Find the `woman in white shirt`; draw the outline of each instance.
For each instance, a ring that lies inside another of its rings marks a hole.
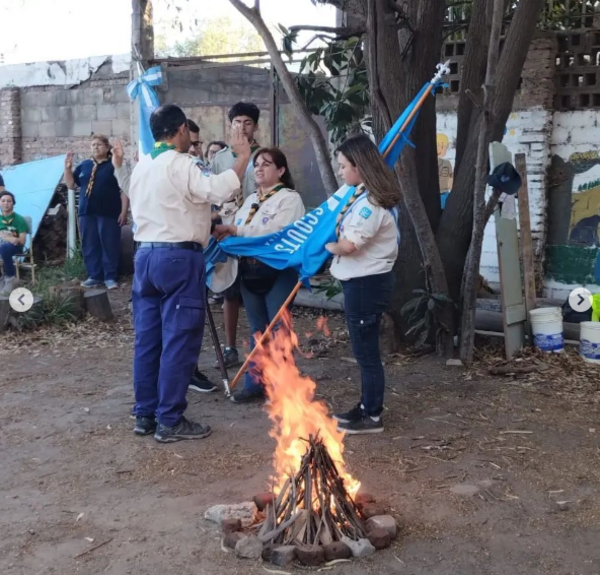
[[[304,205],[300,196],[294,189],[294,184],[290,174],[286,157],[278,148],[264,148],[256,152],[253,162],[258,190],[247,198],[236,214],[235,225],[216,225],[213,235],[219,240],[230,235],[249,237],[257,237],[277,232],[305,215]],[[293,269],[277,270],[253,258],[243,257],[239,262],[241,281],[241,293],[252,333],[263,332],[275,316],[293,289],[298,280],[298,275]],[[264,400],[264,388],[252,373],[252,363],[246,373],[244,388],[234,393],[231,398],[235,403],[247,403]],[[253,338],[250,345],[254,345]]]
[[[349,434],[376,433],[383,431],[382,417],[385,379],[379,348],[379,331],[382,315],[389,303],[392,295],[394,280],[392,269],[398,254],[399,234],[397,224],[397,206],[400,200],[400,191],[391,171],[383,161],[374,143],[364,134],[347,139],[336,151],[340,175],[347,185],[356,187],[355,194],[338,218],[338,241],[327,244],[326,249],[334,255],[331,270],[332,275],[341,281],[343,287],[346,315],[353,351],[361,370],[362,398],[352,410],[334,415],[338,422],[338,427]]]

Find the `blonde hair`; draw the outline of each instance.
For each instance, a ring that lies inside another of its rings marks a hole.
[[[370,199],[379,206],[388,209],[397,206],[401,198],[401,191],[392,171],[383,160],[377,148],[368,136],[361,134],[349,138],[337,148],[336,153],[341,153],[353,166],[357,168],[362,178]]]

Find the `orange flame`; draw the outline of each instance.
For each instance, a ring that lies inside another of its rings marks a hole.
[[[328,409],[324,402],[314,400],[316,384],[311,378],[301,375],[294,359],[294,351],[298,346],[298,339],[291,326],[291,315],[286,311],[279,328],[263,346],[259,345],[254,359],[255,365],[254,370],[264,385],[269,402],[267,406],[268,414],[274,425],[269,434],[276,440],[277,446],[274,455],[274,489],[277,494],[287,478],[297,472],[307,448],[306,440],[312,435],[319,435],[327,449],[345,483],[346,490],[353,497],[358,491],[361,484],[347,472],[343,457],[344,446],[343,442],[344,432],[338,431],[336,421],[329,416]]]

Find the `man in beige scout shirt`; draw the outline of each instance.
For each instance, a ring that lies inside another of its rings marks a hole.
[[[152,115],[150,121],[153,136],[156,142],[150,159],[137,164],[131,176],[129,191],[133,219],[137,226],[134,239],[140,244],[136,255],[133,291],[133,312],[135,332],[134,381],[136,426],[134,432],[139,435],[153,434],[158,442],[172,442],[184,439],[200,439],[211,434],[211,427],[187,420],[183,414],[187,406],[185,397],[192,374],[196,365],[202,342],[206,301],[205,264],[203,249],[209,242],[211,223],[211,204],[222,204],[230,200],[240,187],[250,156],[250,145],[240,129],[233,129],[232,144],[236,157],[234,164],[220,175],[203,176],[189,153],[191,142],[186,116],[179,107],[171,104],[159,107]]]

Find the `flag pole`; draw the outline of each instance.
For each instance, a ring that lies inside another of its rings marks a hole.
[[[231,390],[236,386],[239,380],[248,367],[258,349],[262,346],[273,331],[274,327],[281,319],[285,311],[290,305],[302,286],[302,281],[298,281],[289,295],[273,319],[262,334],[259,340],[249,354],[231,382],[228,388]],[[391,151],[398,141],[404,130],[408,127],[425,100],[431,92],[436,84],[440,82],[444,75],[449,73],[449,59],[446,63],[437,65],[437,71],[422,96],[417,103],[388,147],[382,155],[384,159]]]

